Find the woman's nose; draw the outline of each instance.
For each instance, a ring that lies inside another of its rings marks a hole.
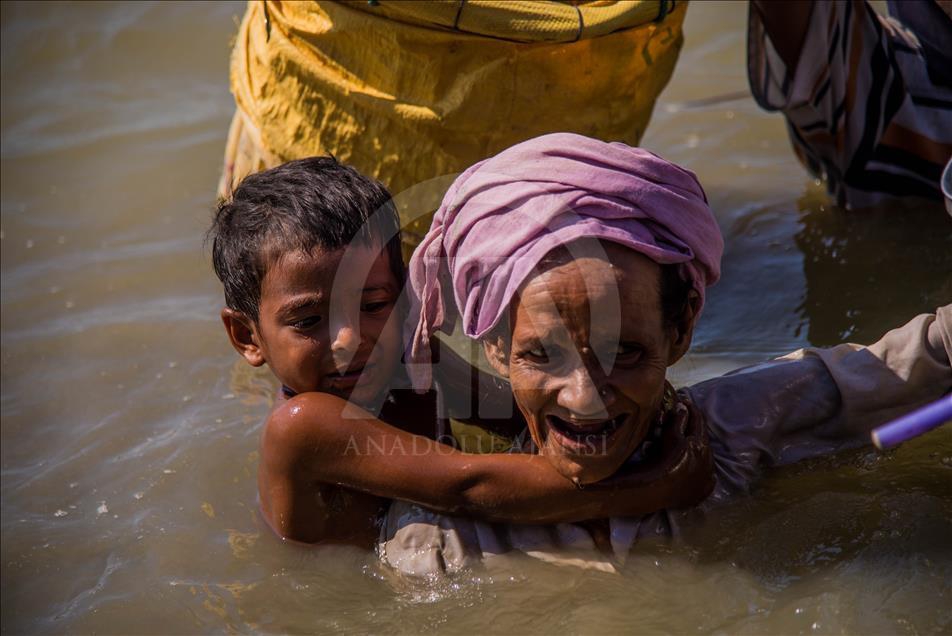
[[[588,369],[584,367],[580,367],[568,375],[565,382],[558,392],[557,401],[558,405],[567,410],[572,414],[582,418],[593,419],[608,417],[610,408],[615,399],[614,393],[603,374],[596,373],[594,380]]]

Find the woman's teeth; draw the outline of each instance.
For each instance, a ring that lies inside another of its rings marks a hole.
[[[551,415],[547,416],[548,425],[561,434],[580,443],[589,442],[594,438],[606,437],[618,429],[627,418],[629,414],[621,414],[613,418],[597,421],[590,421],[578,422],[564,419]]]

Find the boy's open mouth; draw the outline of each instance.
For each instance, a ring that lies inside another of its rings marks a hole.
[[[599,420],[574,421],[564,419],[554,415],[547,415],[546,420],[550,433],[554,435],[559,444],[571,450],[593,452],[600,450],[605,451],[614,435],[630,417],[630,413],[622,413],[612,418]]]

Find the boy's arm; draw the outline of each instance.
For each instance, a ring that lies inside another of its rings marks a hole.
[[[258,473],[259,500],[262,514],[274,531],[282,537],[308,543],[320,542],[353,544],[365,548],[374,545],[377,532],[376,522],[380,512],[385,509],[386,500],[363,493],[348,491],[333,484],[317,482],[307,476],[308,468],[300,464],[301,449],[286,438],[287,431],[280,431],[280,420],[271,418],[266,426],[262,440],[262,449]],[[305,443],[307,438],[301,437],[295,443]]]
[[[303,527],[298,523],[281,524],[281,519],[293,519],[302,494],[306,497],[315,484],[332,484],[391,499],[407,500],[441,512],[468,515],[486,520],[525,523],[553,523],[617,516],[641,516],[669,506],[689,505],[707,496],[713,484],[709,450],[703,442],[703,430],[685,431],[686,421],[700,419],[681,417],[680,436],[664,460],[637,473],[580,490],[554,470],[545,457],[537,455],[469,455],[432,440],[397,429],[333,395],[306,392],[290,400],[275,411],[264,432],[261,462],[290,476],[282,480],[277,474],[278,497],[262,491],[262,498],[272,502],[264,511],[278,532],[290,538],[302,538],[287,531]],[[322,521],[330,527],[329,516]]]

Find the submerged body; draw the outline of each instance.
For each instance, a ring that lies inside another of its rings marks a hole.
[[[815,177],[826,179],[827,189],[841,207],[868,208],[894,197],[915,196],[941,200],[940,175],[952,156],[952,7],[947,1],[888,1],[890,17],[879,16],[869,2],[755,2],[750,3],[748,38],[748,76],[752,95],[762,108],[784,114],[791,143],[799,160]]]
[[[247,177],[220,207],[212,227],[214,267],[225,288],[226,304],[220,315],[233,347],[252,367],[267,365],[288,395],[268,415],[261,437],[258,479],[260,507],[269,525],[283,538],[312,543],[348,543],[372,547],[387,498],[421,503],[444,512],[472,514],[488,520],[527,522],[575,521],[618,514],[640,514],[704,497],[712,485],[709,450],[683,436],[669,436],[659,459],[588,492],[581,492],[543,457],[466,455],[434,433],[439,418],[452,416],[509,432],[520,423],[507,385],[490,380],[448,351],[430,370],[448,388],[420,397],[403,388],[406,370],[401,361],[403,317],[401,291],[404,274],[397,217],[390,195],[382,186],[327,156],[296,161]],[[438,396],[449,406],[445,413],[436,408]],[[485,406],[497,417],[482,416]]]
[[[465,335],[481,341],[490,365],[509,381],[536,448],[564,475],[586,485],[638,458],[653,422],[664,423],[671,413],[663,398],[667,368],[687,353],[708,286],[719,278],[722,241],[704,192],[694,174],[644,150],[569,134],[551,134],[520,144],[467,170],[450,188],[428,234],[410,263],[411,282],[419,300],[412,354],[426,360],[427,335],[459,316]],[[717,482],[713,493],[698,508],[633,519],[613,518],[608,525],[562,524],[551,528],[504,526],[440,517],[424,511],[392,509],[378,549],[384,560],[403,571],[426,574],[463,567],[474,559],[514,551],[555,559],[562,548],[583,548],[583,559],[608,568],[611,562],[593,555],[599,546],[614,560],[623,560],[639,536],[671,533],[709,508],[750,489],[765,467],[787,464],[868,442],[871,427],[952,390],[952,307],[942,307],[936,315],[923,315],[869,347],[850,345],[793,354],[791,359],[714,379],[683,391],[680,399],[700,411],[695,417],[711,438]]]
[[[679,397],[696,405],[710,438],[715,464],[716,487],[710,496],[694,509],[671,509],[639,518],[613,517],[603,529],[579,524],[558,524],[549,527],[485,523],[465,518],[440,515],[414,505],[399,503],[392,506],[380,534],[378,550],[383,562],[403,573],[417,575],[453,573],[483,563],[488,567],[505,554],[520,553],[549,562],[613,571],[625,563],[639,538],[677,535],[684,528],[704,521],[706,513],[752,490],[765,468],[781,466],[869,443],[869,430],[897,414],[952,391],[952,305],[946,305],[934,315],[921,315],[868,347],[847,344],[829,349],[804,349],[777,360],[715,378],[682,390]]]

